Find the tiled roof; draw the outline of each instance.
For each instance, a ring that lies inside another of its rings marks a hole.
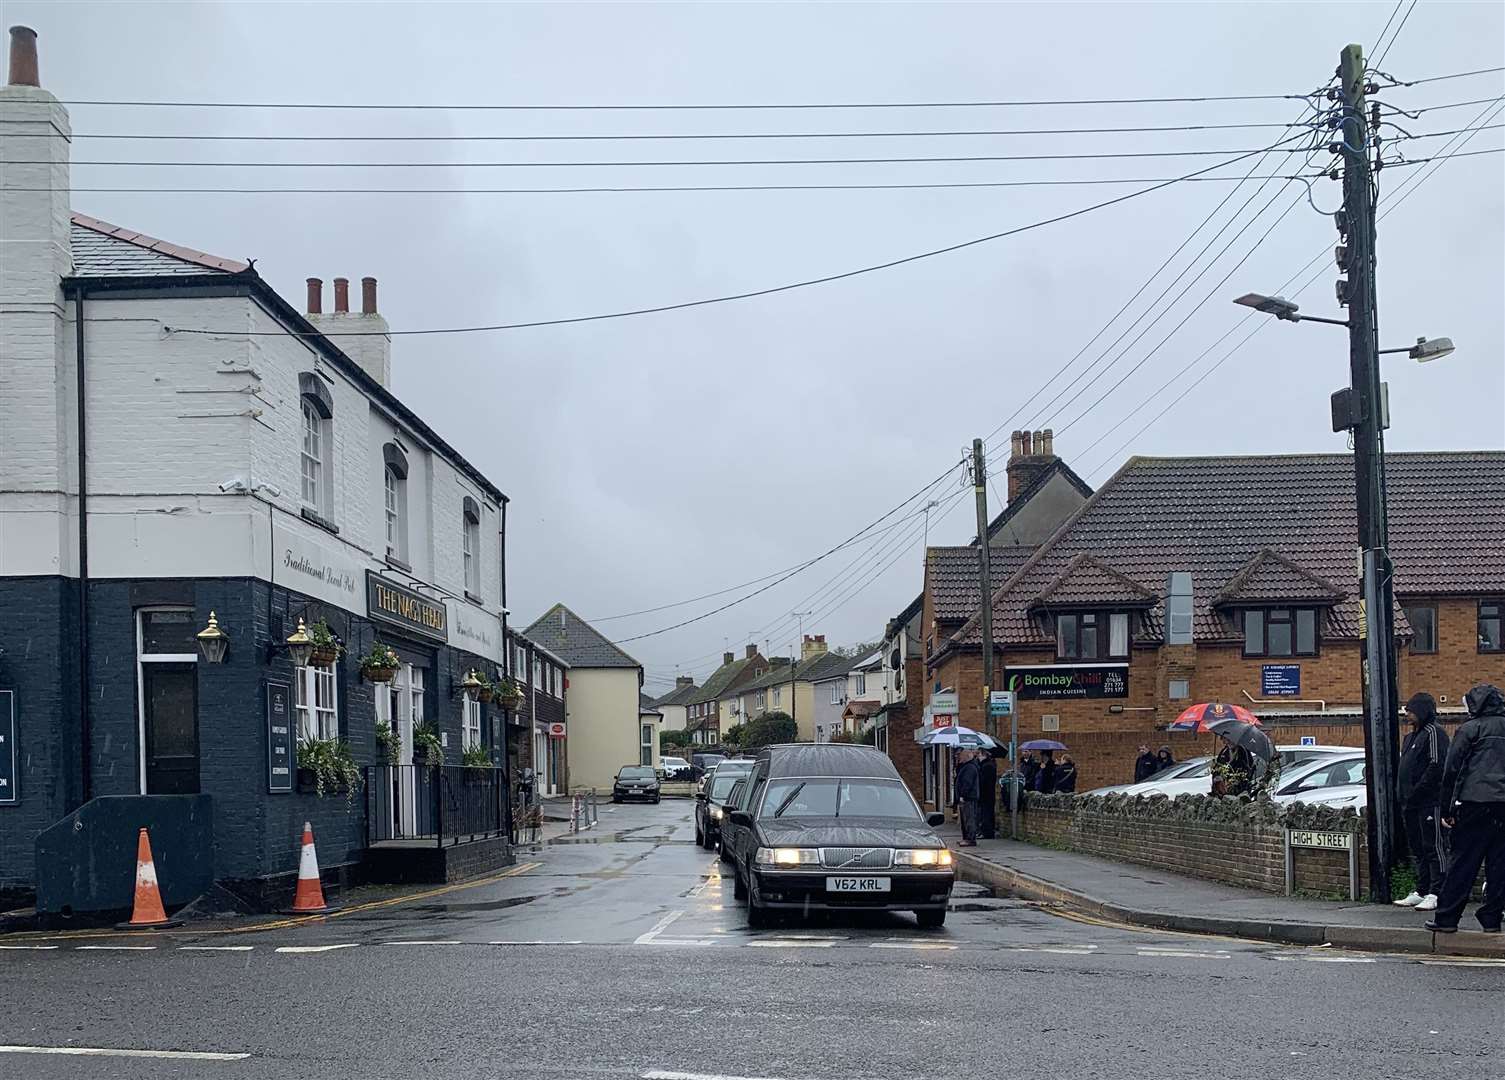
[[[657,706],[674,705],[682,705],[687,704],[696,699],[699,688],[693,684],[676,688],[654,700],[653,704]]]
[[[956,547],[932,547],[927,549],[926,586],[931,592],[932,617],[939,621],[966,619],[976,613],[980,605],[979,568],[978,548],[974,545]],[[1014,574],[1036,550],[1032,547],[1015,546],[1011,547],[990,547],[990,580],[996,588]]]
[[[574,668],[636,668],[641,666],[638,661],[626,653],[563,604],[556,604],[524,631],[524,635],[556,654]]]
[[[758,662],[766,663],[759,654],[752,657],[746,656],[724,663],[709,675],[693,695],[684,700],[688,703],[697,703],[717,700],[731,690],[746,684],[742,681],[745,673]]]
[[[740,689],[748,690],[763,689],[798,681],[811,682],[844,674],[851,669],[854,658],[827,652],[803,660],[796,664],[792,673],[788,663],[773,667],[761,677],[753,680]]]
[[[1215,602],[1219,605],[1227,605],[1239,601],[1247,602],[1264,601],[1306,601],[1331,604],[1345,597],[1347,592],[1268,547],[1257,552],[1217,595]]]
[[[1079,554],[1073,558],[1056,578],[1046,585],[1034,599],[1033,606],[1077,606],[1103,602],[1133,607],[1153,603],[1160,597],[1143,585],[1109,568],[1091,555]]]
[[[1218,595],[1267,548],[1326,584],[1354,582],[1356,522],[1352,455],[1241,456],[1131,459],[1017,571],[1001,581],[994,600],[994,639],[1010,646],[1049,641],[1029,606],[1080,555],[1090,555],[1119,574],[1159,591],[1171,571],[1188,570],[1193,577],[1195,638],[1226,641],[1234,636],[1233,624],[1215,610]],[[1386,457],[1390,552],[1396,568],[1394,589],[1398,597],[1505,593],[1505,520],[1498,493],[1505,491],[1505,451],[1390,453]],[[1323,631],[1328,637],[1353,638],[1359,629],[1356,587],[1330,609]],[[974,644],[980,639],[974,614],[950,643]],[[1148,622],[1158,628],[1164,615],[1159,604],[1148,612]],[[1396,629],[1407,632],[1402,615]]]
[[[161,240],[75,212],[71,218],[71,243],[75,277],[197,276],[215,272],[230,274],[245,272],[249,267],[247,263],[215,256]]]
[[[658,714],[657,705],[656,701],[640,691],[639,695],[640,701],[640,715],[647,714]]]
[[[812,682],[826,681],[837,678],[844,678],[857,664],[859,657],[846,657],[833,653],[826,653],[803,665],[803,669],[796,677]]]
[[[876,700],[863,699],[849,702],[843,711],[843,718],[849,718],[866,719],[876,714],[882,707],[882,703]]]

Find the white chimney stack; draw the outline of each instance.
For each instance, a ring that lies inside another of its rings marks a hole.
[[[375,277],[363,277],[361,284],[361,311],[354,313],[349,310],[349,278],[337,277],[334,281],[334,302],[332,311],[323,312],[322,281],[310,277],[307,318],[318,329],[329,336],[334,344],[384,387],[391,388],[391,341],[388,324],[377,310]]]

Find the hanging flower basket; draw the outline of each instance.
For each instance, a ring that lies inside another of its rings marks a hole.
[[[523,698],[521,690],[511,678],[504,676],[495,688],[495,699],[504,709],[514,711],[520,706]]]
[[[394,666],[367,667],[363,666],[361,670],[362,676],[370,682],[379,684],[388,683],[394,678],[398,668]]]
[[[494,688],[489,685],[482,685],[477,691],[477,698],[480,703],[489,703],[493,700],[494,692]]]
[[[373,683],[388,683],[394,677],[400,665],[400,659],[391,647],[381,642],[376,642],[368,653],[360,658],[359,664],[362,677]]]
[[[312,642],[312,649],[310,655],[310,663],[320,665],[331,664],[338,660],[344,649],[325,622],[321,620],[307,628],[307,633]]]

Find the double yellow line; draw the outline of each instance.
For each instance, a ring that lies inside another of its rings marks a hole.
[[[172,937],[195,937],[215,935],[252,933],[322,923],[352,914],[402,905],[487,885],[526,873],[541,866],[541,862],[528,862],[491,876],[341,908],[328,914],[291,917],[246,926],[158,931],[81,930],[58,933],[23,933],[0,937],[0,944],[9,941],[44,940],[71,940],[108,937],[153,937],[161,935]]]

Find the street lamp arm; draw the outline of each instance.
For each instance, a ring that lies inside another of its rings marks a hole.
[[[1293,314],[1289,316],[1289,321],[1298,322],[1315,322],[1339,326],[1347,328],[1351,324],[1346,320],[1336,319],[1299,314]]]

